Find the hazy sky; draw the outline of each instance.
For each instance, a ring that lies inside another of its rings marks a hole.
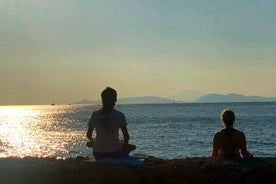
[[[186,91],[194,90],[206,93],[238,93],[246,95],[276,96],[276,0],[270,0],[101,0],[0,0],[0,104],[31,104],[70,103],[83,99],[98,100],[103,87],[110,86],[118,90],[119,98],[125,97],[155,95],[164,97],[173,96]]]

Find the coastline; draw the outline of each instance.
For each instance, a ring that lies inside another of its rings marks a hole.
[[[101,164],[89,161],[88,158],[79,157],[62,160],[53,158],[0,158],[0,183],[6,184],[13,183],[138,183],[196,183],[276,183],[276,157],[260,157],[244,159],[237,159],[233,160],[227,159],[214,159],[207,157],[201,157],[177,159],[162,159],[149,156],[144,161],[143,166],[120,165],[106,164]]]

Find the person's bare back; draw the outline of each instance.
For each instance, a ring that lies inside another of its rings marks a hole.
[[[224,123],[225,129],[222,130],[216,133],[215,134],[213,140],[213,146],[212,157],[217,158],[215,157],[230,158],[237,158],[241,157],[241,153],[243,157],[252,157],[251,153],[247,151],[246,141],[244,133],[233,128],[233,125],[235,121],[235,116],[233,112],[229,110],[224,110],[221,115],[223,123]]]

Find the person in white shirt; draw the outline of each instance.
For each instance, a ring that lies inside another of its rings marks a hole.
[[[114,158],[119,157],[128,156],[130,152],[136,148],[136,145],[128,144],[129,140],[129,135],[127,127],[127,122],[124,114],[114,108],[117,100],[117,94],[116,90],[108,87],[103,90],[101,94],[102,102],[102,108],[98,110],[93,112],[90,119],[88,123],[87,137],[90,141],[86,143],[88,147],[93,147],[93,155],[96,160],[102,159],[106,157],[110,157]],[[123,134],[124,140],[120,141],[119,138],[119,132],[120,128]],[[94,129],[96,132],[96,137],[94,141],[92,137]]]

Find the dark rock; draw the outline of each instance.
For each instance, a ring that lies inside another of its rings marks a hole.
[[[26,158],[22,159],[16,158],[4,158],[0,159],[0,183],[8,184],[11,183],[72,183],[129,183],[142,183],[140,184],[167,183],[171,184],[178,183],[194,183],[243,183],[247,184],[264,183],[272,184],[276,183],[276,158],[257,158],[228,160],[226,159],[199,158],[173,159],[169,160],[150,157],[145,160],[143,166],[139,167],[123,165],[100,164],[89,161],[89,158],[83,157],[78,157],[74,159],[59,160],[52,158]]]

